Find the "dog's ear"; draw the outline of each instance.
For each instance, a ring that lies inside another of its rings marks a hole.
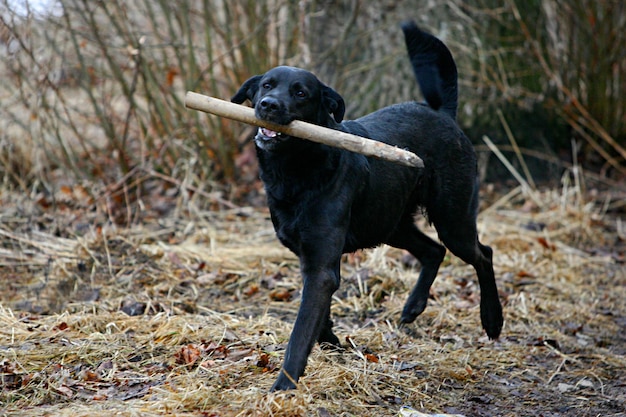
[[[231,99],[230,101],[238,104],[242,104],[247,98],[252,101],[257,92],[259,88],[259,82],[264,75],[257,75],[248,79],[239,89]]]
[[[328,86],[324,86],[322,90],[322,103],[325,108],[329,114],[333,114],[334,118],[337,123],[340,123],[343,119],[345,112],[345,103],[343,97],[334,90]]]

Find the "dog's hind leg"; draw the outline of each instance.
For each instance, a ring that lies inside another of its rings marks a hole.
[[[461,216],[457,215],[448,217],[445,221],[437,221],[433,222],[444,245],[454,254],[467,263],[473,266],[477,273],[481,294],[481,323],[489,338],[494,339],[499,337],[503,324],[503,315],[495,279],[492,260],[492,249],[488,246],[479,243],[475,222],[475,216]]]
[[[409,323],[414,321],[418,315],[422,313],[426,307],[430,289],[434,281],[441,263],[442,262],[446,252],[445,248],[434,241],[419,230],[413,222],[412,216],[409,216],[402,222],[398,226],[395,233],[385,242],[392,246],[407,250],[420,261],[422,268],[417,282],[410,294],[405,304],[401,318],[401,323]]]

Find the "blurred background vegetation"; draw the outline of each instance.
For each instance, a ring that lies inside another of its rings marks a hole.
[[[308,68],[343,95],[347,104],[347,118],[355,118],[393,102],[421,99],[406,56],[398,23],[409,18],[447,42],[458,63],[460,80],[460,123],[480,151],[482,179],[491,182],[507,180],[510,171],[494,158],[482,138],[487,136],[531,184],[556,184],[571,167],[582,167],[598,185],[618,188],[626,176],[626,30],[626,6],[620,0],[508,0],[392,1],[256,0],[120,1],[64,0],[42,9],[21,0],[0,0],[0,189],[36,196],[55,196],[61,191],[84,198],[87,204],[103,200],[118,222],[132,222],[146,195],[174,195],[211,204],[257,204],[259,188],[251,139],[253,128],[184,108],[186,90],[228,99],[245,79],[280,63]]]

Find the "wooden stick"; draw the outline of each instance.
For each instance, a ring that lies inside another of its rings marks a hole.
[[[361,154],[386,160],[407,166],[419,168],[424,168],[423,160],[410,151],[392,146],[384,143],[305,122],[296,120],[287,125],[280,125],[261,120],[256,117],[252,108],[192,92],[187,92],[185,99],[185,107],[217,115],[252,125],[266,128],[292,136],[344,149]]]

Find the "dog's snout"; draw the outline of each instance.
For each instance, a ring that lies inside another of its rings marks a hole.
[[[274,112],[280,109],[280,101],[273,97],[265,97],[260,100],[259,104],[263,110],[270,112]]]
[[[256,104],[255,107],[256,116],[261,119],[280,124],[288,124],[294,119],[288,110],[288,105],[281,98],[270,95],[261,98]]]

